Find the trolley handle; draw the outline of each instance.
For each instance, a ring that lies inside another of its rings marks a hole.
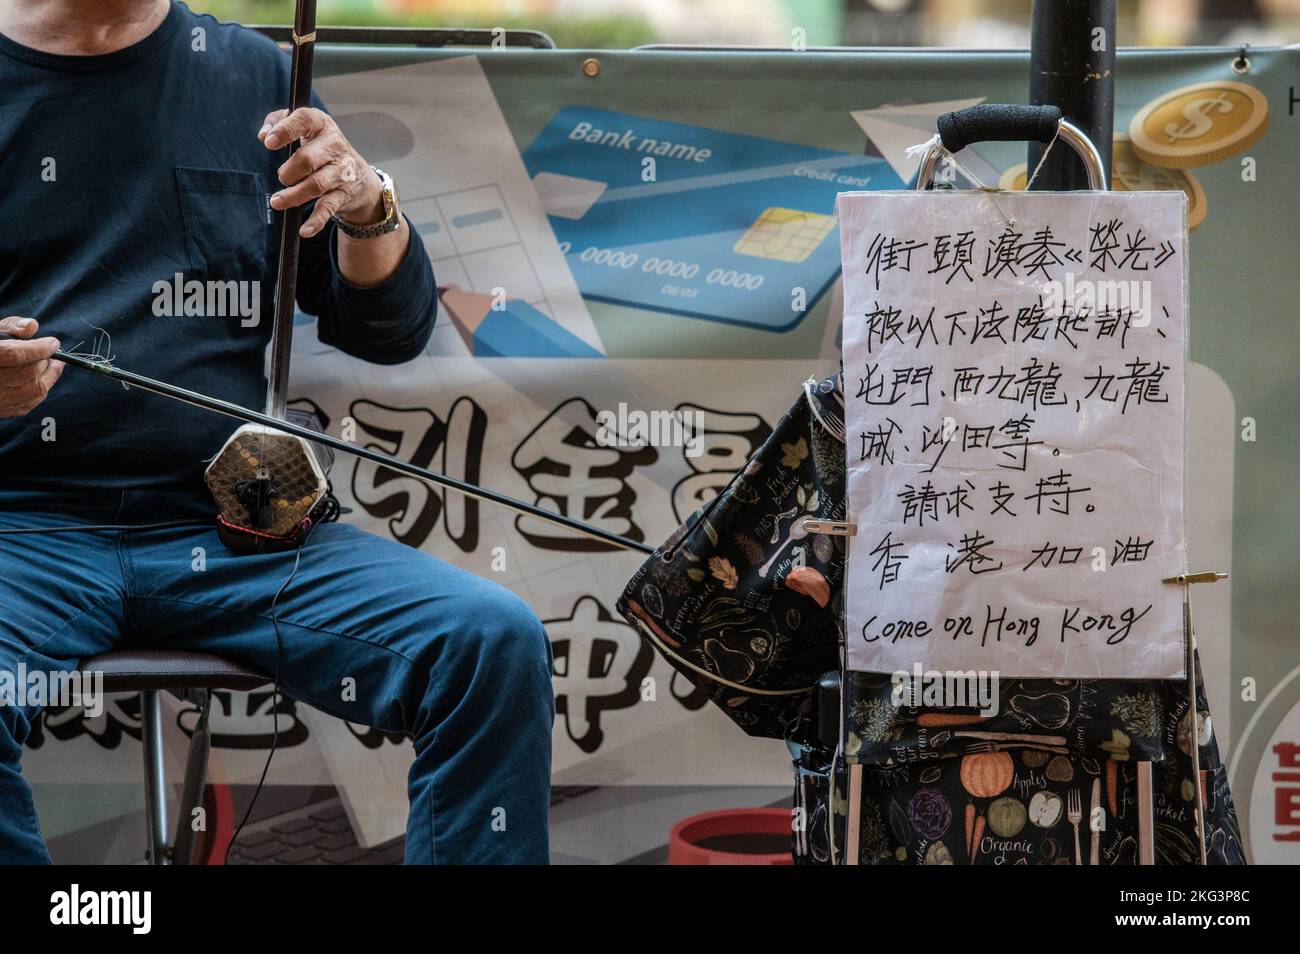
[[[937,119],[938,136],[923,156],[914,189],[924,192],[929,186],[944,153],[954,153],[971,144],[984,141],[1033,141],[1049,143],[1059,138],[1072,148],[1083,162],[1087,172],[1090,191],[1107,191],[1108,187],[1104,161],[1096,147],[1081,129],[1063,118],[1059,107],[1004,104],[982,104],[942,115]]]
[[[1059,107],[1049,105],[1037,106],[1005,104],[982,104],[943,114],[937,120],[938,131],[945,148],[955,153],[971,144],[987,141],[1026,141],[1049,142],[1056,136],[1062,113]]]

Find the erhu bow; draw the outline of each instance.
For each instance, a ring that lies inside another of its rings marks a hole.
[[[241,406],[117,368],[105,361],[59,350],[51,358],[119,382],[128,387],[135,388],[252,424],[256,424],[275,432],[289,435],[370,461],[476,500],[496,504],[614,547],[644,553],[653,553],[653,547],[560,514],[549,511],[500,493],[423,468],[401,459],[363,446],[355,445],[288,420],[276,419]],[[14,340],[10,336],[0,333],[0,340]]]
[[[244,553],[298,547],[316,523],[333,508],[327,475],[332,458],[325,448],[332,448],[477,500],[497,504],[612,546],[648,554],[654,549],[646,544],[375,451],[322,433],[314,414],[301,416],[307,423],[295,423],[286,403],[293,325],[302,207],[285,209],[281,235],[265,414],[115,367],[105,360],[57,351],[52,358],[133,387],[245,422],[232,436],[205,471],[205,480],[219,508],[219,532],[229,546]],[[310,104],[315,35],[316,0],[297,0],[293,30],[290,112]],[[299,147],[295,141],[289,145],[290,155]],[[0,341],[11,337],[0,332]]]

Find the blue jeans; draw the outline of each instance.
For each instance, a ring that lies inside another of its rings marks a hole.
[[[340,523],[317,527],[302,550],[298,572],[276,605],[283,645],[280,675],[283,692],[326,713],[413,738],[416,757],[410,772],[407,863],[547,863],[552,697],[550,641],[528,605],[503,587],[403,545]],[[80,660],[121,645],[211,652],[271,673],[276,665],[276,639],[269,613],[273,597],[293,569],[294,552],[237,557],[223,546],[211,524],[196,522],[179,528],[0,536],[0,670],[71,670]],[[0,864],[49,862],[29,785],[20,772],[20,753],[37,710],[0,704]],[[108,512],[0,511],[0,529],[121,522],[117,506]],[[349,676],[356,689],[344,693]]]

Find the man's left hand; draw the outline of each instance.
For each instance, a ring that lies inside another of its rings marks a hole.
[[[382,184],[372,168],[350,144],[331,116],[320,109],[306,107],[293,111],[277,110],[267,116],[257,138],[270,150],[280,149],[297,140],[300,147],[278,168],[278,178],[285,188],[273,194],[270,201],[272,209],[283,210],[317,200],[314,210],[300,228],[300,235],[305,238],[318,233],[332,216],[336,214],[352,222],[366,224],[382,220],[385,214],[382,195]]]

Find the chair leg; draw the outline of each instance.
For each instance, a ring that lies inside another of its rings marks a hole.
[[[198,705],[199,716],[191,738],[181,796],[178,808],[177,828],[172,855],[172,863],[178,865],[190,865],[194,863],[194,852],[198,842],[193,825],[193,813],[202,803],[207,774],[210,746],[209,718],[211,703],[211,693],[206,689],[189,692],[186,697]]]
[[[147,841],[146,861],[152,865],[167,864],[167,806],[160,692],[156,690],[141,691],[142,733],[146,811]]]

